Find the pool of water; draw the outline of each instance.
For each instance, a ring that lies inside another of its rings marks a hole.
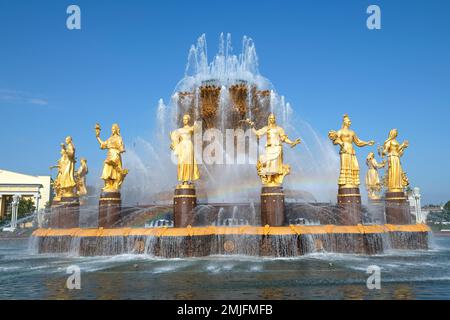
[[[286,259],[260,258],[241,256],[214,256],[202,258],[174,259],[163,259],[140,255],[124,255],[105,257],[81,257],[58,255],[35,255],[29,249],[28,240],[0,240],[0,299],[450,299],[450,237],[436,236],[432,239],[431,251],[392,251],[381,255],[369,256],[324,253]],[[381,268],[381,289],[369,290],[366,285],[367,267],[375,264]],[[67,268],[73,265],[79,266],[81,273],[81,289],[70,290],[66,288]]]

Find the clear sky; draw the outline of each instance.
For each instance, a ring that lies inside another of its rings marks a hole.
[[[411,144],[402,161],[413,187],[420,186],[426,203],[437,203],[450,200],[449,138],[450,134],[450,25],[449,21],[450,1],[378,1],[353,0],[337,1],[118,1],[38,1],[0,0],[0,168],[29,174],[46,175],[59,156],[59,145],[68,133],[73,136],[79,157],[88,157],[93,180],[98,175],[104,155],[98,148],[93,129],[96,122],[100,122],[108,133],[111,122],[119,122],[125,143],[138,136],[148,137],[154,128],[158,98],[168,99],[177,83],[183,76],[189,47],[203,33],[207,34],[209,52],[216,52],[219,33],[232,33],[236,50],[243,35],[251,36],[256,43],[261,74],[270,79],[279,93],[285,95],[299,115],[307,121],[323,136],[331,129],[340,128],[342,113],[349,113],[355,130],[361,138],[384,142],[391,127],[399,128],[399,140],[408,139]],[[66,7],[74,3],[81,7],[82,29],[70,31],[66,27]],[[381,6],[382,30],[368,30],[366,26],[366,9],[371,3]]]

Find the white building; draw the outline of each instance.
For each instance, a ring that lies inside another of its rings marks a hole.
[[[51,195],[51,176],[33,176],[0,169],[0,220],[11,210],[7,206],[11,201],[13,195],[18,195],[23,198],[28,199],[32,199],[37,210],[44,209],[46,204],[50,201]]]
[[[421,206],[421,198],[420,189],[416,186],[414,189],[408,192],[408,200],[410,205],[411,213],[415,215],[416,219],[416,223],[426,223],[427,219],[427,217],[430,212],[429,210],[424,210]]]

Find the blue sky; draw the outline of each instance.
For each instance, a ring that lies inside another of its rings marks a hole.
[[[0,168],[32,174],[49,175],[48,166],[57,161],[59,145],[67,134],[73,135],[79,156],[88,157],[93,177],[100,169],[104,154],[98,148],[93,129],[95,123],[100,122],[107,132],[111,123],[119,122],[126,143],[137,136],[148,137],[154,128],[157,102],[162,96],[166,101],[183,75],[189,46],[203,33],[207,35],[209,52],[216,52],[219,33],[232,33],[236,50],[244,34],[252,37],[256,44],[261,74],[270,79],[279,93],[285,95],[299,116],[309,122],[323,137],[331,129],[339,128],[343,112],[350,113],[355,131],[364,139],[374,138],[379,144],[386,139],[389,130],[394,127],[399,128],[400,140],[408,139],[411,143],[402,161],[413,186],[421,186],[425,203],[450,201],[450,171],[448,167],[450,128],[450,26],[448,22],[449,1],[365,1],[361,0],[327,1],[129,1],[0,1],[0,140]],[[66,7],[71,4],[80,5],[82,13],[82,30],[70,32],[66,27]],[[380,5],[382,14],[382,30],[371,31],[366,28],[366,8],[371,4]]]

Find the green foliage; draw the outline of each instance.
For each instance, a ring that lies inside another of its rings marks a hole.
[[[428,215],[427,220],[436,223],[450,221],[450,211],[448,211],[444,210],[440,212],[433,212]]]
[[[450,212],[450,201],[446,201],[448,202],[444,205],[444,209],[446,212]]]
[[[21,198],[19,202],[18,211],[18,217],[22,217],[23,216],[31,213],[35,211],[36,207],[35,206],[33,200],[29,199],[25,199]]]

